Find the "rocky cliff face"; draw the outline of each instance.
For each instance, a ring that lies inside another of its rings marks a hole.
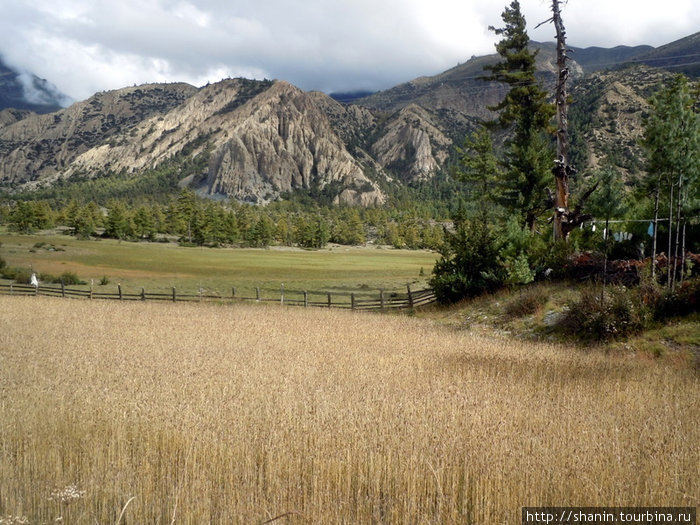
[[[429,112],[417,105],[411,104],[400,110],[384,127],[382,135],[372,146],[372,151],[381,165],[388,167],[392,172],[397,173],[406,181],[419,180],[429,178],[444,165],[449,155],[449,148],[452,142],[438,127]]]
[[[178,106],[195,92],[197,88],[184,84],[166,84],[162,85],[150,85],[97,94],[83,102],[77,103],[66,109],[46,115],[31,115],[0,129],[0,183],[18,185],[54,180],[62,174],[68,174],[75,170],[74,162],[82,154],[95,148],[108,147],[109,141],[125,142],[129,140],[131,130],[143,120]],[[113,167],[108,164],[92,167],[97,171],[107,171]]]
[[[211,158],[207,180],[207,193],[217,193],[252,202],[266,202],[277,197],[280,193],[315,185],[321,188],[333,183],[344,189],[336,196],[338,202],[353,204],[381,204],[385,198],[375,184],[366,177],[359,163],[348,152],[343,142],[333,130],[328,119],[315,102],[314,97],[284,82],[277,82],[263,95],[241,108],[224,123],[228,132],[217,138]]]
[[[77,171],[87,172],[106,166],[115,171],[135,172],[155,165],[188,147],[193,155],[208,154],[209,160],[207,173],[193,174],[199,193],[206,195],[219,195],[254,203],[266,203],[279,197],[282,193],[314,186],[321,188],[336,182],[339,188],[337,201],[351,204],[380,204],[385,198],[377,186],[364,175],[361,165],[348,152],[342,140],[334,133],[327,117],[314,102],[316,95],[306,93],[285,82],[261,82],[237,79],[224,81],[206,87],[166,114],[144,120],[127,134],[118,136],[115,141],[87,150],[77,157],[68,172]]]

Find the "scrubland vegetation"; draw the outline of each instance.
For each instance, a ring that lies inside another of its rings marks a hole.
[[[0,296],[0,519],[10,523],[171,523],[264,523],[279,517],[274,523],[518,523],[521,505],[695,505],[699,498],[700,387],[697,371],[653,361],[511,340],[488,338],[414,318],[248,305],[231,306],[73,301]]]

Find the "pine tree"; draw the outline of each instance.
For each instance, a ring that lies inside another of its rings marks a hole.
[[[528,49],[529,37],[526,31],[526,21],[521,12],[519,2],[515,0],[502,13],[505,28],[488,28],[504,38],[495,45],[502,61],[484,68],[492,73],[484,79],[501,82],[509,85],[509,90],[502,102],[489,109],[500,112],[495,125],[510,132],[511,136],[506,143],[505,173],[503,198],[512,212],[518,213],[524,225],[533,230],[538,217],[550,207],[546,198],[546,189],[551,180],[551,160],[553,156],[551,134],[551,121],[554,114],[554,106],[547,102],[547,92],[541,88],[535,76],[537,51]]]
[[[612,162],[606,158],[599,170],[594,173],[594,179],[598,186],[597,191],[593,193],[588,205],[589,210],[597,219],[604,219],[603,238],[604,265],[603,270],[603,278],[606,279],[608,259],[610,252],[611,239],[609,221],[614,218],[622,217],[627,210],[624,185],[620,174]]]
[[[479,217],[486,222],[495,214],[495,209],[501,197],[499,185],[502,179],[501,167],[495,153],[491,134],[487,128],[482,126],[466,138],[462,148],[456,148],[459,156],[459,163],[454,171],[455,177],[466,184],[468,193],[472,201],[475,201]]]
[[[133,236],[133,228],[128,210],[125,204],[120,201],[111,201],[107,207],[108,212],[105,224],[105,236],[122,240]]]
[[[15,205],[10,217],[10,224],[12,229],[20,233],[32,233],[35,229],[36,216],[34,206],[32,202],[18,201]]]
[[[140,239],[152,239],[155,234],[155,220],[151,209],[145,206],[140,206],[134,214],[133,223],[134,221],[135,232]]]

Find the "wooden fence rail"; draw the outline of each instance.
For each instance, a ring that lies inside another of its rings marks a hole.
[[[353,293],[313,292],[281,289],[278,296],[265,295],[258,286],[255,291],[255,296],[244,296],[236,294],[236,289],[232,287],[230,295],[205,293],[202,289],[196,293],[179,291],[174,287],[168,292],[148,292],[142,288],[138,291],[125,291],[120,284],[112,291],[89,289],[68,288],[64,285],[52,286],[40,285],[36,286],[12,283],[10,284],[0,284],[0,295],[46,296],[53,297],[132,301],[148,301],[195,302],[209,301],[228,302],[248,301],[278,303],[283,305],[324,308],[340,308],[356,310],[373,310],[380,311],[396,309],[410,309],[434,303],[436,299],[434,291],[430,289],[412,291],[408,285],[406,293],[379,291],[378,297],[359,296]]]

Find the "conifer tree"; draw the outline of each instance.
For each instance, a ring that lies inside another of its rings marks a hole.
[[[502,17],[505,24],[503,28],[488,28],[504,38],[496,44],[497,53],[503,58],[500,62],[484,68],[492,73],[484,79],[508,84],[509,90],[500,104],[489,108],[500,113],[494,124],[512,134],[507,142],[503,186],[503,198],[512,212],[518,213],[523,224],[533,231],[538,217],[549,208],[546,197],[546,189],[551,180],[551,161],[553,157],[551,135],[551,121],[554,114],[554,106],[547,102],[547,92],[541,88],[535,76],[537,51],[528,49],[529,37],[526,31],[526,21],[521,12],[519,2],[515,0],[503,12]]]
[[[486,222],[494,215],[497,204],[501,200],[500,186],[502,173],[497,156],[496,156],[490,131],[485,127],[480,127],[473,133],[466,137],[463,148],[457,148],[459,162],[454,173],[457,179],[465,183],[470,196],[475,203],[479,217]]]

